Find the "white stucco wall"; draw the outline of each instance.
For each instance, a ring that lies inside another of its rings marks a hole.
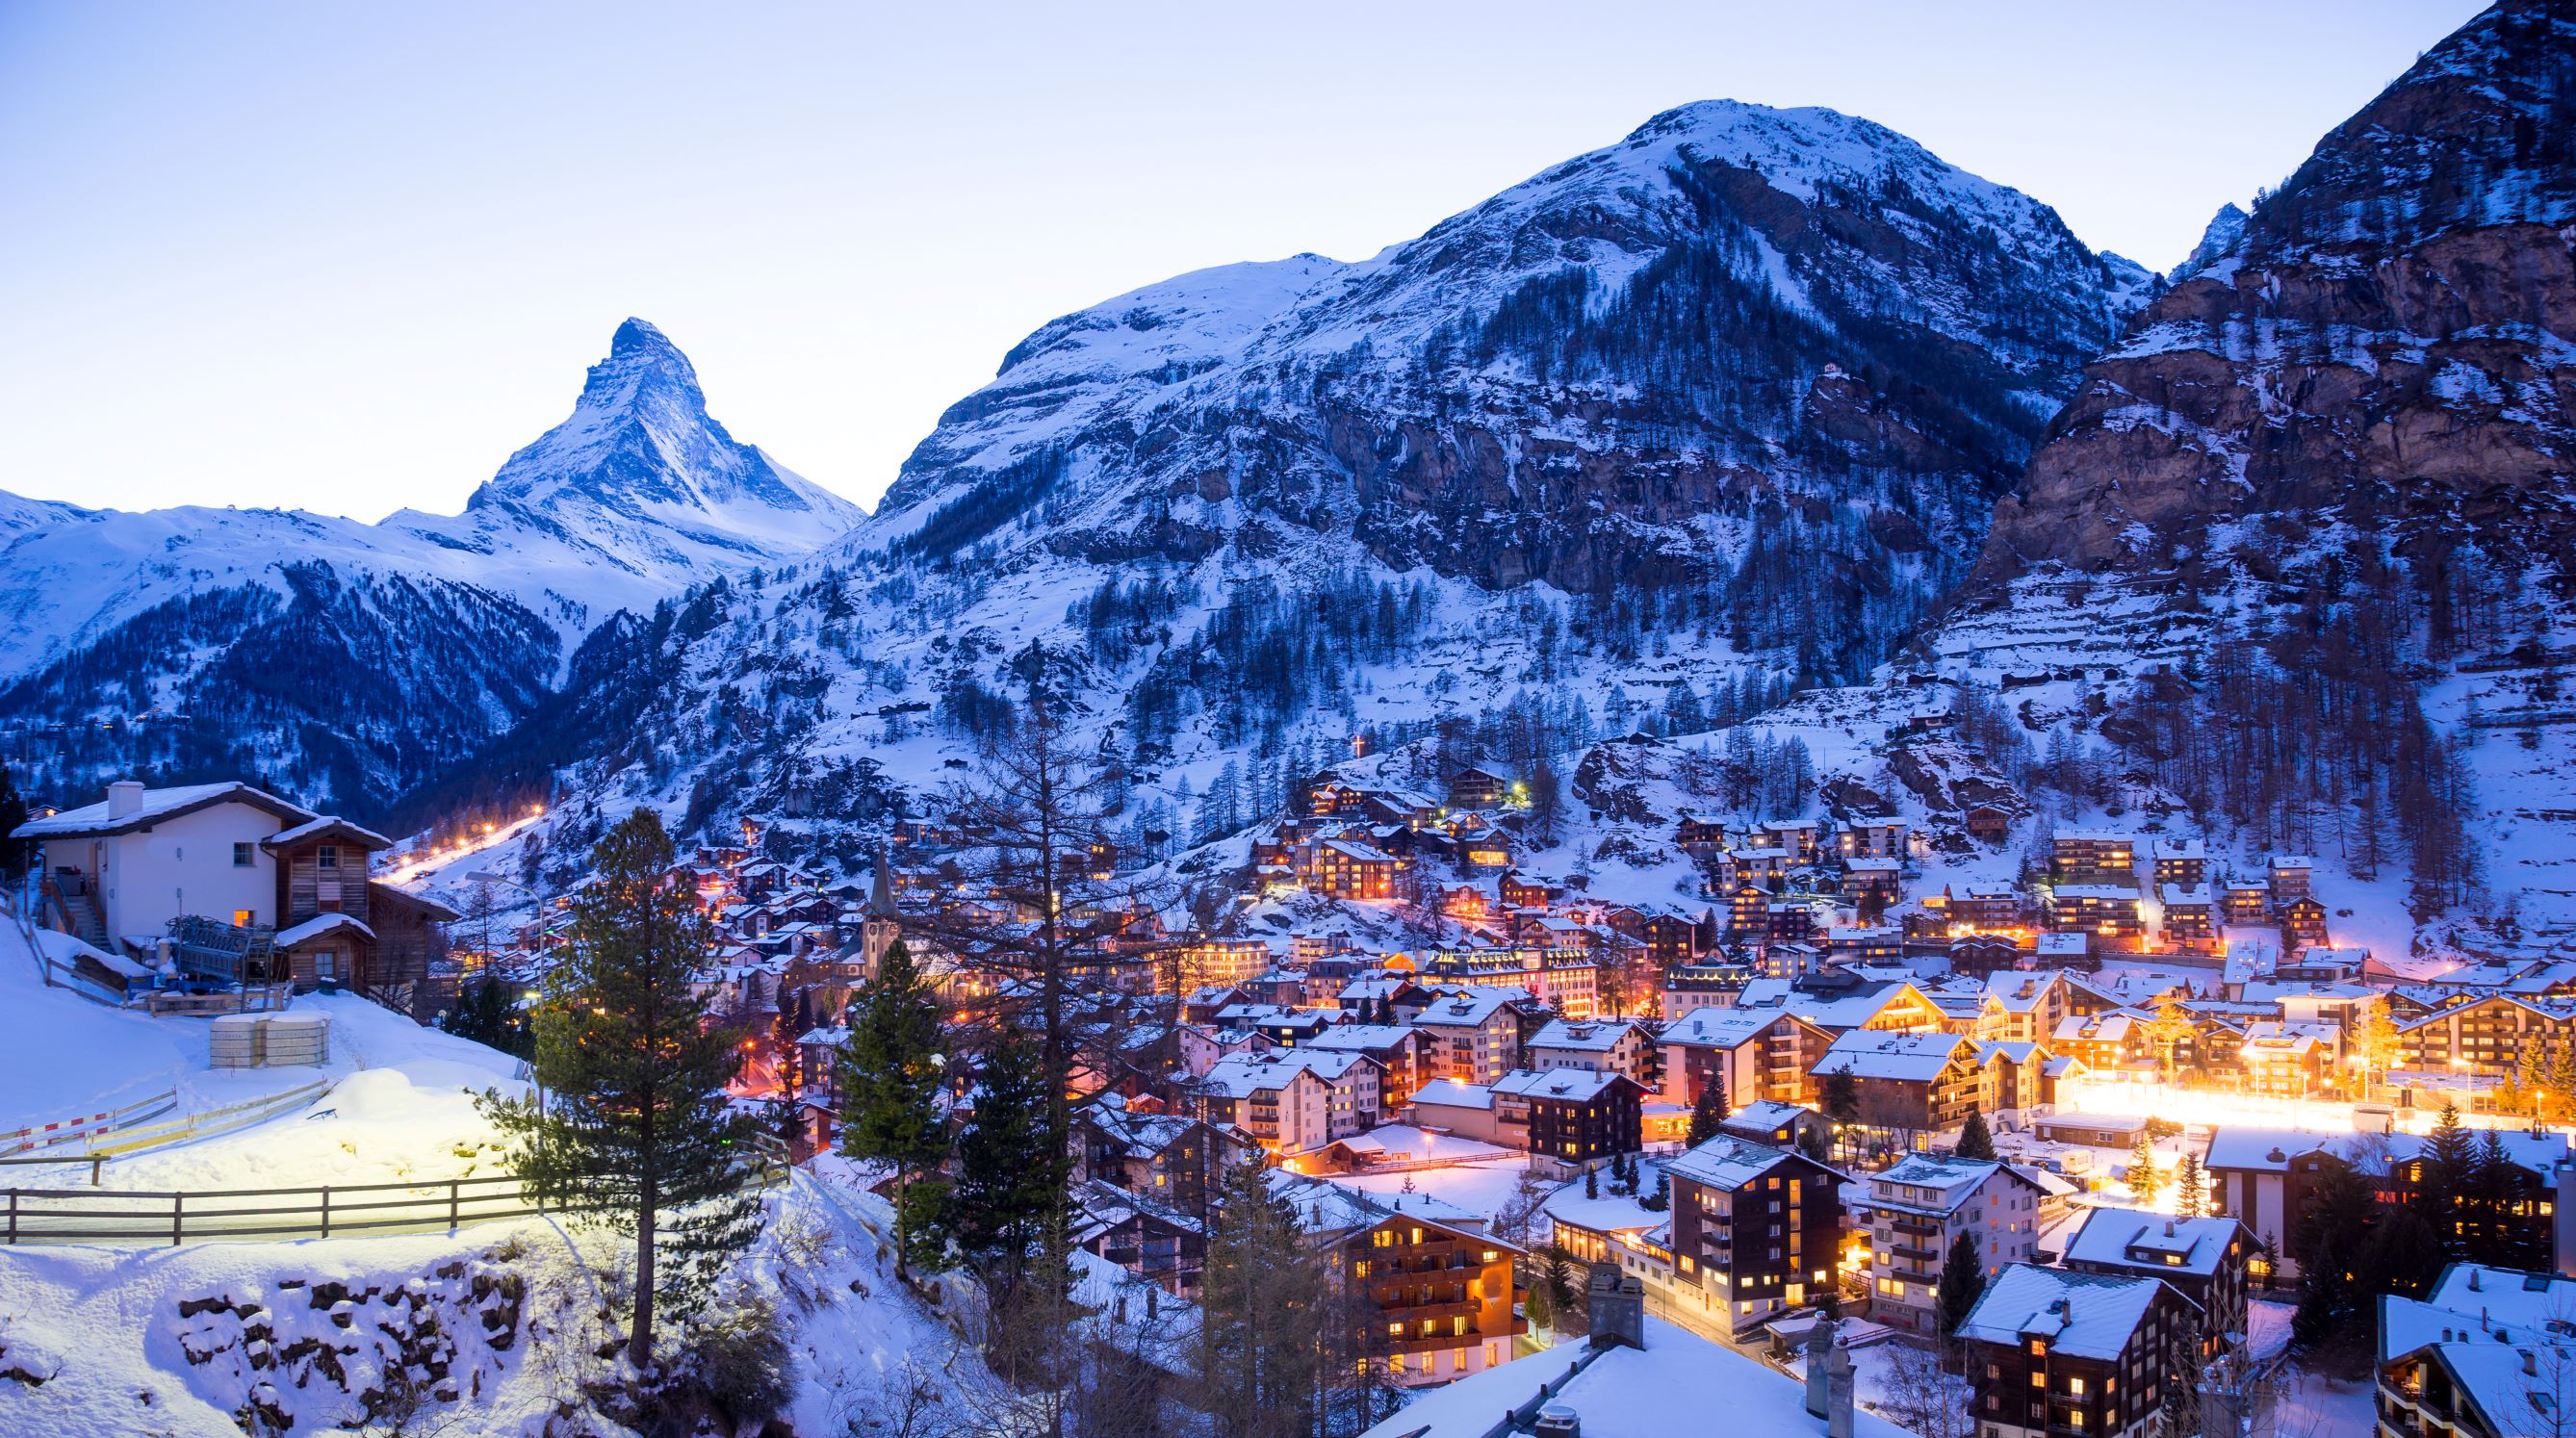
[[[250,805],[226,802],[157,822],[149,828],[96,840],[77,837],[46,842],[46,867],[69,866],[89,872],[95,852],[100,862],[97,880],[110,936],[160,936],[174,917],[191,913],[230,922],[238,910],[249,910],[256,924],[276,923],[276,861],[256,843],[283,827],[273,815]],[[235,867],[232,847],[237,841],[253,844],[249,867]]]

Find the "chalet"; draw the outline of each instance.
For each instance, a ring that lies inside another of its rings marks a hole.
[[[1463,766],[1449,776],[1447,787],[1450,807],[1464,810],[1487,810],[1503,806],[1513,795],[1514,785],[1508,777],[1481,766]]]
[[[1842,861],[1844,890],[1865,916],[1873,915],[1902,899],[1901,861],[1893,858],[1859,857]]]
[[[2166,882],[2158,886],[2161,909],[2161,939],[2168,949],[2201,953],[2216,953],[2221,933],[2216,917],[2217,907],[2207,885]]]
[[[1817,923],[1813,904],[1802,901],[1776,901],[1766,904],[1762,932],[1767,942],[1776,944],[1805,942],[1816,935]]]
[[[1676,846],[1695,855],[1720,852],[1727,848],[1728,836],[1727,826],[1722,818],[1684,810],[1677,818],[1674,840]]]
[[[2055,886],[2050,904],[2051,927],[2059,933],[2081,933],[2095,936],[2094,950],[2136,951],[2144,931],[2137,892],[2120,886],[2066,883]]]
[[[1273,1152],[1302,1153],[1376,1125],[1380,1112],[1380,1070],[1374,1061],[1356,1053],[1302,1050],[1259,1057],[1237,1057],[1220,1061],[1195,1085],[1200,1117],[1211,1124],[1231,1124]]]
[[[2148,1015],[2122,1007],[2083,1015],[2070,1014],[2060,1019],[2048,1035],[2047,1044],[2053,1053],[2077,1057],[2096,1075],[2143,1079],[2155,1077],[2159,1067],[2147,1030]]]
[[[294,982],[300,987],[347,985],[426,1016],[431,962],[445,953],[441,925],[456,918],[454,911],[370,879],[371,856],[392,847],[391,840],[342,819],[313,813],[241,782],[152,789],[128,780],[110,784],[102,802],[26,822],[13,835],[38,844],[37,919],[113,955],[150,958],[176,926],[209,936],[240,935],[243,942],[180,946],[180,968],[226,982]],[[264,965],[264,973],[243,972],[249,962]]]
[[[1947,948],[1949,964],[1955,974],[1988,977],[2004,971],[2021,968],[2027,956],[2010,936],[1986,934],[1973,934],[1951,940]]]
[[[1971,1384],[1970,1417],[1980,1438],[2053,1438],[2080,1433],[2088,1438],[2144,1438],[2160,1429],[2165,1386],[2179,1367],[2181,1337],[2200,1321],[2195,1306],[2162,1278],[2088,1273],[2013,1263],[1989,1283],[1954,1337],[1964,1346]]]
[[[1191,1213],[1205,1213],[1213,1187],[1227,1170],[1259,1150],[1224,1130],[1185,1115],[1132,1110],[1115,1096],[1105,1095],[1073,1111],[1074,1175],[1081,1181],[1102,1183],[1146,1196],[1159,1203]]]
[[[2312,871],[2313,861],[2309,857],[2296,855],[2274,856],[2269,862],[2267,875],[2274,904],[2278,906],[2313,897]]]
[[[1301,1046],[1307,1051],[1346,1052],[1361,1054],[1377,1062],[1381,1070],[1381,1109],[1389,1113],[1399,1109],[1429,1077],[1435,1039],[1422,1028],[1385,1023],[1347,1023],[1331,1026]]]
[[[2062,884],[2097,885],[2134,885],[2136,869],[2136,847],[2134,835],[2109,831],[2080,829],[2060,831],[2052,837],[2051,878]]]
[[[1721,1319],[1739,1338],[1823,1291],[1833,1278],[1842,1219],[1841,1174],[1804,1156],[1724,1134],[1695,1147],[1668,1164],[1674,1281],[1668,1304]]]
[[[1777,851],[1786,856],[1787,862],[1793,865],[1804,865],[1814,862],[1818,853],[1821,825],[1816,819],[1764,821],[1754,831],[1756,846]]]
[[[1397,1386],[1443,1383],[1508,1363],[1528,1322],[1516,1314],[1522,1292],[1514,1282],[1514,1267],[1524,1250],[1484,1232],[1463,1214],[1437,1215],[1421,1195],[1399,1196],[1393,1208],[1328,1184],[1292,1178],[1274,1179],[1276,1195],[1297,1213],[1304,1230],[1330,1246],[1340,1290],[1367,1303],[1369,1334],[1354,1345],[1384,1354],[1385,1377]]]
[[[2157,886],[2173,885],[2189,888],[2204,886],[2207,882],[2209,859],[2205,841],[2197,838],[2158,838],[2152,847],[2153,879]]]
[[[1776,896],[1770,890],[1755,883],[1747,882],[1736,885],[1727,895],[1729,932],[1737,934],[1767,936],[1769,906]]]
[[[1719,1121],[1719,1130],[1726,1134],[1783,1149],[1802,1148],[1810,1133],[1825,1128],[1826,1120],[1812,1108],[1778,1101],[1760,1101],[1735,1109]]]
[[[2327,946],[2329,942],[2324,904],[2313,898],[2303,896],[2278,904],[2278,921],[2284,946],[2293,949],[2315,946]]]
[[[1865,1209],[1855,1217],[1865,1226],[1871,1244],[1872,1316],[1877,1321],[1910,1333],[1936,1335],[1940,1328],[1937,1285],[1950,1248],[1963,1233],[1975,1241],[1984,1272],[1990,1279],[2010,1265],[2035,1259],[2041,1189],[2032,1177],[2006,1163],[1916,1154],[1870,1177]]]
[[[1533,908],[1544,909],[1551,901],[1557,891],[1546,884],[1523,879],[1515,872],[1506,872],[1497,879],[1497,889],[1500,905],[1504,908]]]
[[[1560,1018],[1549,1022],[1525,1042],[1523,1063],[1532,1070],[1571,1068],[1620,1073],[1643,1084],[1655,1049],[1642,1027],[1635,1023],[1611,1020],[1571,1020]]]
[[[2220,889],[2220,902],[2223,921],[2230,924],[2263,925],[2272,922],[2272,897],[2269,882],[2260,879],[2227,881]]]
[[[1308,882],[1315,891],[1344,899],[1391,900],[1397,897],[1400,861],[1380,848],[1350,840],[1332,839],[1317,843]]]
[[[2409,1070],[2458,1070],[2498,1078],[2519,1072],[2526,1052],[2561,1053],[2576,1041],[2576,1000],[2491,994],[2397,1023],[2398,1066]]]
[[[1643,915],[1636,936],[1644,944],[1644,959],[1660,969],[1692,962],[1716,948],[1718,925],[1713,911],[1704,909],[1696,916],[1667,910]]]
[[[1524,990],[1481,987],[1464,994],[1440,998],[1423,1009],[1414,1023],[1433,1042],[1429,1060],[1429,1076],[1473,1084],[1488,1084],[1521,1065],[1521,1026],[1513,1001],[1530,997]]]
[[[2059,1021],[2072,1010],[2071,992],[2061,972],[2050,971],[2001,973],[1989,976],[1985,1002],[1981,1008],[1977,1037],[1999,1041],[2036,1041],[2053,1039]]]
[[[2576,1311],[2576,1278],[2463,1263],[2446,1264],[2423,1300],[2388,1295],[2379,1299],[2376,1354],[2378,1431],[2381,1435],[2453,1434],[2462,1436],[2559,1434],[2566,1427],[2566,1379],[2576,1371],[2576,1339],[2566,1315]]]
[[[1908,825],[1895,815],[1879,815],[1852,819],[1844,824],[1836,835],[1836,851],[1843,859],[1903,859]]]
[[[1865,965],[1900,960],[1904,955],[1903,933],[1899,927],[1880,925],[1836,925],[1826,932],[1826,951],[1834,963]]]
[[[1813,1065],[1808,1077],[1819,1093],[1832,1075],[1847,1073],[1855,1080],[1860,1125],[1886,1139],[1901,1135],[1923,1143],[1931,1134],[1958,1127],[1977,1106],[1981,1084],[1972,1042],[1956,1034],[1855,1030],[1842,1034]]]
[[[2263,1021],[2248,1025],[2238,1055],[2246,1092],[2271,1097],[2308,1098],[2335,1080],[2334,1063],[2340,1032],[2334,1024]]]
[[[2200,1310],[2205,1352],[2213,1358],[2231,1344],[2229,1335],[2248,1335],[2248,1271],[2257,1240],[2236,1217],[2178,1217],[2130,1208],[2092,1208],[2067,1241],[2061,1264],[2071,1271],[2126,1276],[2153,1276],[2171,1285]]]
[[[1971,839],[1982,842],[1998,843],[2007,842],[2013,815],[2007,807],[1993,804],[1970,804],[1963,813],[1964,826]]]
[[[1204,1216],[1165,1202],[1156,1195],[1096,1181],[1077,1181],[1068,1193],[1070,1236],[1074,1246],[1186,1300],[1197,1297],[1205,1261],[1206,1223]]]
[[[1662,1100],[1689,1108],[1712,1083],[1720,1089],[1729,1108],[1738,1109],[1766,1101],[1797,1102],[1811,1095],[1807,1074],[1831,1043],[1833,1036],[1778,1007],[1701,1008],[1667,1024],[1659,1038]]]
[[[1530,1153],[1578,1167],[1642,1148],[1642,1086],[1621,1073],[1571,1068],[1544,1071],[1522,1070],[1507,1074],[1490,1086],[1498,1109],[1514,1103],[1526,1109],[1526,1144]]]
[[[1971,884],[1962,890],[1944,890],[1954,932],[2008,934],[2028,928],[2027,906],[2020,891],[2011,884]]]

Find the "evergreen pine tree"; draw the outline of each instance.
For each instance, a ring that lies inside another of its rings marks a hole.
[[[1049,1141],[1046,1120],[1048,1092],[1043,1053],[1035,1038],[1008,1028],[984,1058],[972,1117],[958,1138],[957,1175],[951,1198],[950,1231],[996,1310],[1012,1308],[1024,1295],[1039,1302],[1045,1296],[1030,1289],[1064,1281],[1065,1275],[1034,1273],[1032,1265],[1052,1231],[1065,1223],[1067,1154]]]
[[[1936,1288],[1942,1334],[1945,1338],[1954,1333],[1970,1312],[1985,1288],[1986,1276],[1980,1251],[1973,1233],[1963,1231],[1955,1238],[1946,1255]]]
[[[24,875],[33,859],[34,842],[13,837],[14,831],[28,820],[29,810],[5,764],[0,764],[0,882],[14,886]]]
[[[1296,1438],[1313,1430],[1312,1412],[1319,1377],[1326,1283],[1303,1238],[1294,1208],[1270,1189],[1262,1161],[1234,1164],[1219,1182],[1219,1199],[1208,1230],[1201,1281],[1195,1407],[1215,1420],[1216,1431],[1230,1438]]]
[[[1591,1167],[1587,1167],[1584,1172],[1584,1194],[1587,1199],[1596,1199],[1600,1196],[1598,1183],[1597,1170]]]
[[[2156,1166],[2154,1144],[2150,1133],[2142,1129],[2134,1143],[2130,1157],[2127,1181],[2133,1195],[2140,1204],[2152,1206],[2161,1187],[2162,1175]]]
[[[2432,1227],[2444,1251],[2455,1258],[2466,1257],[2462,1209],[2467,1201],[2477,1162],[2476,1142],[2463,1123],[2455,1107],[2447,1102],[2424,1146],[2414,1206]]]
[[[1560,1240],[1553,1237],[1542,1253],[1542,1277],[1549,1289],[1553,1308],[1560,1313],[1571,1313],[1575,1303],[1574,1270],[1571,1256]]]
[[[571,935],[547,981],[544,1004],[536,1015],[534,1068],[551,1102],[486,1095],[478,1105],[509,1143],[514,1168],[536,1201],[629,1236],[636,1246],[635,1300],[627,1346],[637,1368],[650,1369],[656,1311],[684,1320],[698,1308],[724,1263],[756,1237],[761,1202],[745,1181],[753,1157],[748,1120],[731,1112],[724,1089],[740,1063],[731,1035],[709,1024],[708,1001],[693,985],[708,961],[710,931],[689,890],[667,882],[674,848],[653,810],[640,808],[603,837],[592,854],[593,882],[573,899]]]
[[[1957,1158],[1989,1161],[1995,1159],[1996,1153],[1991,1133],[1982,1111],[1972,1110],[1963,1128],[1954,1150],[1954,1154]]]
[[[2176,1191],[2176,1214],[2181,1217],[2194,1218],[2202,1216],[2207,1206],[2207,1181],[2200,1159],[2187,1150],[2177,1164],[2174,1175]]]
[[[1723,1087],[1712,1075],[1704,1084],[1692,1108],[1686,1139],[1689,1147],[1696,1147],[1719,1135],[1722,1123],[1729,1113]]]
[[[848,1016],[848,1034],[837,1064],[842,1115],[840,1152],[856,1160],[888,1164],[894,1170],[895,1248],[899,1272],[915,1264],[936,1268],[945,1250],[945,1186],[934,1175],[950,1151],[945,1114],[941,1106],[940,1016],[936,1000],[914,964],[908,945],[898,938],[885,950],[878,972]]]

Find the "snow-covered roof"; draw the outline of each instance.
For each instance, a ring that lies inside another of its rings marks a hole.
[[[24,823],[12,832],[15,837],[31,839],[102,836],[131,831],[221,802],[238,802],[259,808],[284,821],[302,825],[320,816],[252,786],[238,782],[143,789],[136,809],[110,818],[108,799]]]
[[[1802,1119],[1815,1117],[1815,1110],[1786,1102],[1765,1100],[1747,1104],[1737,1109],[1721,1122],[1722,1129],[1749,1134],[1769,1134],[1789,1127]]]
[[[1733,1048],[1756,1037],[1788,1015],[1779,1008],[1748,1008],[1738,1007],[1700,1007],[1667,1025],[1660,1036],[1660,1042],[1695,1047]]]
[[[1425,1026],[1480,1026],[1489,1020],[1509,1002],[1531,998],[1529,991],[1517,987],[1479,986],[1464,994],[1445,997],[1426,1007],[1415,1022]]]
[[[1792,1158],[1785,1151],[1723,1133],[1693,1147],[1667,1165],[1667,1172],[1677,1178],[1685,1178],[1717,1189],[1731,1191],[1770,1172],[1773,1167]]]
[[[280,831],[261,841],[263,845],[273,849],[286,847],[334,832],[344,835],[360,846],[376,850],[393,848],[393,841],[378,833],[335,815],[323,815]]]
[[[1518,1070],[1503,1075],[1490,1086],[1493,1092],[1528,1098],[1582,1103],[1592,1101],[1619,1083],[1632,1081],[1615,1072],[1576,1068],[1559,1068],[1546,1070]]]
[[[2242,1240],[2242,1225],[2232,1217],[2183,1218],[2131,1208],[2107,1207],[2092,1209],[2065,1243],[2065,1262],[2172,1270],[2207,1277],[2218,1272],[2232,1246]]]
[[[2089,1274],[2016,1263],[2008,1266],[1991,1281],[1957,1333],[1960,1338],[2014,1346],[2033,1339],[2046,1341],[2055,1355],[2113,1360],[2120,1355],[2166,1285],[2156,1278]]]
[[[1318,1034],[1304,1041],[1301,1047],[1308,1050],[1368,1051],[1402,1043],[1411,1038],[1423,1038],[1416,1029],[1404,1025],[1382,1024],[1343,1024],[1328,1027]]]
[[[347,913],[333,912],[320,915],[274,934],[274,943],[279,949],[291,948],[345,929],[370,940],[376,936],[364,922]]]
[[[1887,1169],[1871,1175],[1872,1203],[1882,1206],[1912,1207],[1947,1213],[1964,1204],[1997,1174],[2014,1172],[1998,1161],[1914,1154]],[[1903,1188],[1933,1190],[1942,1197],[1929,1202],[1895,1190]]]
[[[1529,1042],[1529,1047],[1607,1053],[1636,1031],[1637,1025],[1617,1020],[1573,1020],[1557,1018],[1541,1028]]]
[[[1962,1036],[1938,1032],[1906,1033],[1854,1029],[1839,1036],[1810,1070],[1817,1075],[1848,1071],[1856,1077],[1923,1082],[1938,1077],[1968,1040]]]
[[[1664,1438],[1710,1430],[1712,1394],[1722,1394],[1727,1430],[1748,1434],[1782,1434],[1821,1431],[1821,1422],[1806,1415],[1803,1384],[1728,1348],[1649,1315],[1644,1325],[1645,1348],[1562,1346],[1528,1359],[1502,1364],[1414,1395],[1406,1406],[1368,1430],[1362,1438],[1487,1438],[1501,1415],[1537,1399],[1541,1386],[1580,1368],[1547,1402],[1575,1410],[1586,1438]],[[1855,1438],[1907,1438],[1904,1429],[1864,1409],[1853,1413]]]
[[[1416,1089],[1409,1100],[1414,1104],[1489,1110],[1493,1105],[1492,1092],[1487,1086],[1467,1083],[1449,1079],[1435,1079]]]

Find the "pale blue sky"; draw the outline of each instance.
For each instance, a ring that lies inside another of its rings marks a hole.
[[[990,377],[1006,347],[1049,318],[1188,268],[1309,251],[1357,259],[1681,102],[1714,97],[1841,108],[1906,132],[1946,159],[2052,203],[2085,241],[2163,269],[2181,258],[2214,208],[2282,178],[2326,132],[2479,6],[2459,0],[2186,3],[1568,5],[1561,3],[1033,6],[0,3],[0,489],[94,505],[287,504],[372,519],[403,505],[449,512],[513,450],[559,419],[620,318],[649,317],[694,357],[718,418],[809,477],[870,503],[944,407]]]

